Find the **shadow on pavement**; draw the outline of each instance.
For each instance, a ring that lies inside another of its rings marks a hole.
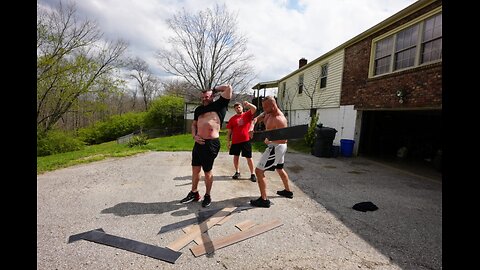
[[[308,196],[321,205],[352,231],[403,269],[442,269],[442,187],[440,182],[430,180],[397,170],[385,167],[361,158],[320,158],[303,154],[297,154],[289,153],[286,168],[291,180]],[[354,204],[367,201],[373,202],[379,209],[375,211],[360,212],[351,208]],[[309,224],[315,231],[322,232],[331,230],[328,225],[318,221]]]

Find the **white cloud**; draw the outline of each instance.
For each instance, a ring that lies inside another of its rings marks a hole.
[[[303,57],[310,61],[331,50],[415,2],[415,0],[231,0],[227,1],[201,0],[140,0],[136,1],[118,0],[81,0],[76,3],[79,15],[98,22],[101,31],[110,39],[123,39],[129,43],[129,53],[145,60],[156,74],[165,76],[157,63],[154,53],[161,47],[169,33],[166,20],[183,8],[190,12],[196,12],[213,7],[216,2],[226,4],[229,11],[237,13],[238,31],[247,37],[249,53],[253,54],[255,59],[252,64],[258,76],[254,83],[279,79],[298,68],[298,60]],[[57,5],[55,0],[38,0],[39,4]]]

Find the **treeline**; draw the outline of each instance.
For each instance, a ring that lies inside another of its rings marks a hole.
[[[152,102],[150,107],[147,112],[132,112],[119,115],[114,115],[103,121],[99,121],[89,126],[72,131],[53,129],[45,133],[37,132],[37,156],[43,156],[82,149],[86,145],[98,144],[114,140],[124,135],[136,132],[146,133],[150,130],[163,130],[158,134],[170,135],[179,131],[183,132],[184,114],[183,103],[183,98],[167,95],[159,97]]]
[[[37,155],[41,156],[68,151],[78,150],[85,145],[101,143],[115,139],[120,136],[139,130],[158,127],[174,129],[183,124],[183,97],[187,84],[175,80],[162,82],[152,74],[145,61],[137,57],[131,57],[127,55],[128,44],[121,40],[106,40],[97,25],[88,19],[79,19],[76,15],[76,8],[74,2],[64,6],[60,1],[58,7],[53,9],[37,5],[37,123]]]

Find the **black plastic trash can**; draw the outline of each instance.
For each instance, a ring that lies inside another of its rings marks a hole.
[[[327,127],[323,127],[323,125],[319,124],[315,129],[315,139],[313,149],[313,155],[319,157],[332,157],[333,153],[333,141],[334,141],[337,130],[333,128]]]

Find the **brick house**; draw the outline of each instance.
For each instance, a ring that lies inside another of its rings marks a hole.
[[[334,144],[338,144],[341,139],[354,139],[354,155],[388,157],[397,158],[400,149],[404,149],[410,157],[432,162],[441,154],[442,70],[442,1],[420,0],[309,63],[304,59],[300,59],[298,69],[278,80],[278,100],[281,107],[288,115],[290,125],[295,125],[309,123],[310,114],[315,113],[319,115],[319,122],[338,131]]]

